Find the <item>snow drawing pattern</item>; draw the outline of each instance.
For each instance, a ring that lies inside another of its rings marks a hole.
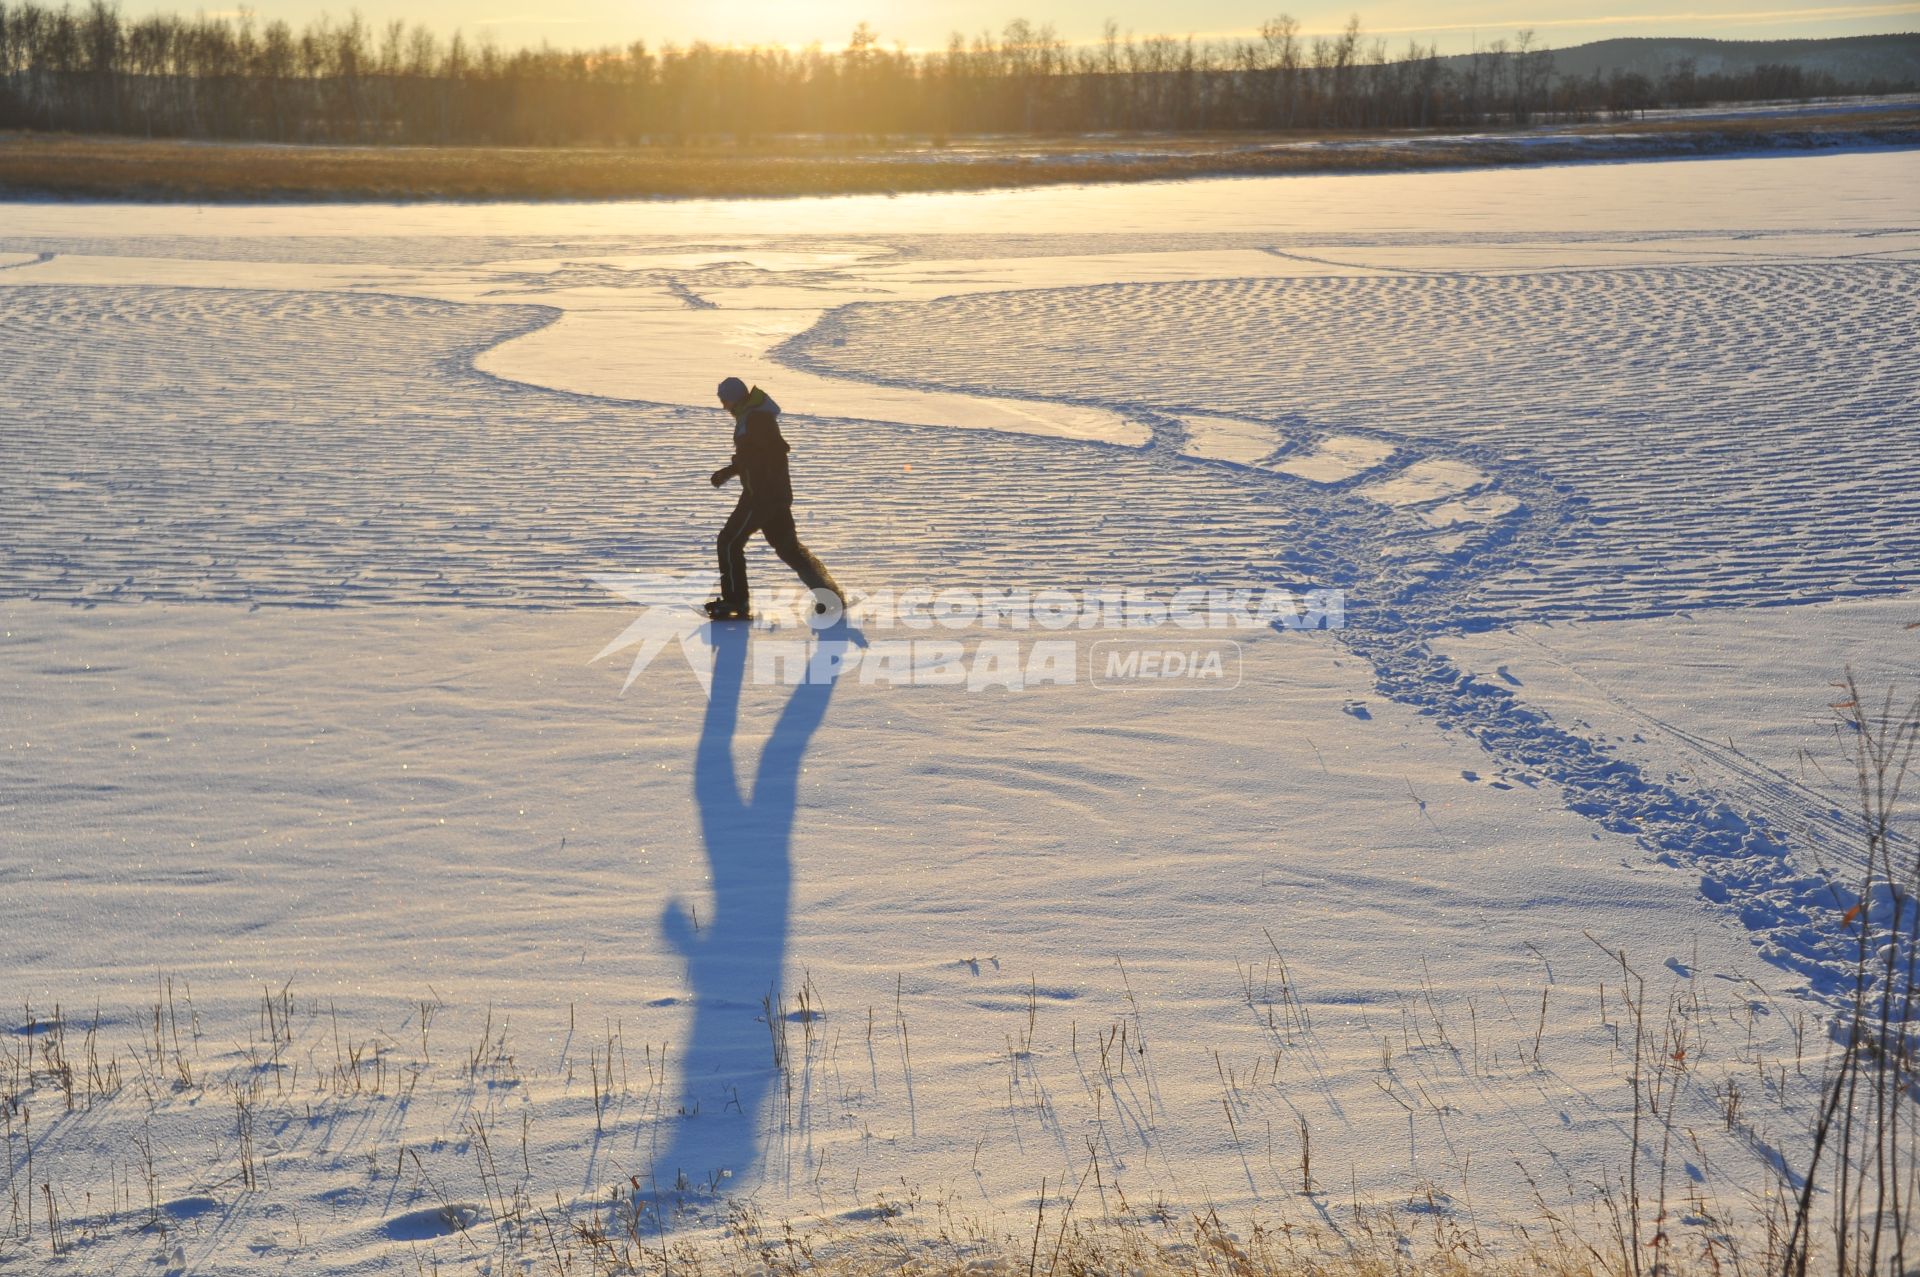
[[[1545,271],[1525,274],[1247,279],[971,295],[928,304],[852,306],[787,348],[790,356],[817,371],[957,388],[973,386],[1168,410],[1230,412],[1270,422],[1293,444],[1315,432],[1377,433],[1439,458],[1464,443],[1500,473],[1530,468],[1581,501],[1584,516],[1519,566],[1460,574],[1426,617],[1439,625],[1660,615],[1691,607],[1810,601],[1911,588],[1920,576],[1920,501],[1907,448],[1920,415],[1920,378],[1913,377],[1907,339],[1920,315],[1920,263],[1848,262]],[[1157,360],[1177,360],[1180,377],[1158,375]]]
[[[553,1164],[589,1167],[568,1191],[605,1210],[629,1172],[732,1169],[779,1201],[925,1166],[976,1175],[989,1126],[1003,1157],[1067,1162],[1086,1154],[1064,1043],[1145,1017],[1080,969],[1003,972],[982,938],[1181,967],[1175,1024],[1252,1030],[1293,1087],[1223,1111],[1325,1125],[1373,1152],[1374,1031],[1404,1020],[1405,969],[1445,929],[1481,925],[1511,976],[1535,905],[1565,892],[1575,947],[1591,896],[1612,892],[1613,919],[1650,899],[1695,914],[1691,891],[1648,872],[1631,883],[1584,859],[1558,879],[1520,869],[1512,910],[1477,890],[1507,872],[1499,849],[1621,833],[1696,875],[1714,909],[1736,915],[1769,961],[1832,993],[1847,957],[1821,939],[1847,905],[1812,865],[1850,866],[1847,817],[1791,778],[1689,737],[1736,779],[1709,790],[1626,759],[1606,738],[1531,705],[1517,678],[1473,675],[1441,650],[1446,638],[1527,621],[1600,620],[1838,598],[1920,587],[1920,509],[1911,482],[1920,389],[1908,350],[1920,266],[1850,232],[1823,263],[1761,233],[1745,260],[1649,261],[1689,235],[901,236],[738,244],[518,237],[0,239],[0,598],[43,630],[17,649],[44,705],[63,695],[111,700],[115,683],[185,722],[200,683],[75,664],[79,609],[137,637],[196,606],[239,666],[266,665],[326,608],[370,653],[408,626],[429,635],[391,654],[399,673],[317,708],[292,700],[257,707],[286,772],[236,770],[262,840],[252,873],[279,872],[267,829],[318,866],[274,885],[273,916],[330,945],[351,925],[387,947],[436,935],[449,915],[390,890],[363,867],[334,867],[379,848],[495,927],[460,948],[470,999],[512,964],[552,991],[594,971],[646,1033],[671,1024],[661,1083],[603,1130],[597,1075],[590,1120],[574,1089]],[[748,290],[793,293],[793,314],[867,295],[892,278],[817,263],[992,264],[1070,255],[1256,251],[1303,276],[1012,288],[837,309],[777,350],[788,367],[872,386],[1083,405],[1126,416],[1145,447],[810,415],[791,403],[803,528],[855,588],[927,583],[1081,588],[1199,582],[1344,586],[1348,629],[1302,640],[1336,666],[1314,708],[1202,706],[1177,723],[1101,707],[1073,722],[984,697],[890,706],[862,723],[865,754],[817,728],[832,707],[874,705],[861,687],[739,698],[743,643],[717,651],[713,697],[682,726],[658,703],[604,713],[540,681],[581,667],[629,605],[590,582],[596,572],[665,572],[709,564],[716,445],[712,408],[557,390],[486,372],[501,347],[552,331],[581,291],[672,320],[726,318]],[[107,846],[106,868],[64,894],[0,865],[40,901],[222,885],[191,840],[222,833],[212,797],[151,836],[142,773],[101,771],[98,784],[56,753],[9,755],[0,799],[34,847]],[[1205,964],[1225,958],[1240,936],[1207,947],[1178,931],[1207,916],[1224,929],[1305,898],[1341,896],[1328,927],[1367,937],[1403,925],[1381,967],[1328,959],[1314,977],[1332,1018],[1360,1026],[1336,1040],[1260,1020],[1249,966],[1246,1002],[1222,1006]],[[1267,1192],[1234,1135],[1209,1133],[1224,1101],[1192,1105],[1155,1071],[1086,1091],[1108,1163],[1164,1185],[1200,1184],[1191,1166],[1244,1170],[1251,1201]],[[1395,1067],[1426,1070],[1477,1104],[1471,1123],[1505,1106],[1513,1148],[1561,1162],[1554,1118],[1598,1149],[1618,1107],[1598,1073],[1539,1061],[1509,1077],[1409,1046]],[[1374,802],[1405,706],[1455,735],[1431,738],[1482,805],[1430,844],[1357,818],[1292,863],[1266,850]],[[901,1067],[827,1082],[820,1026],[861,1037],[860,1008],[830,1022],[758,1000],[805,961],[844,962],[832,977],[885,974]],[[1389,740],[1321,788],[1273,797],[1242,739],[1324,708],[1357,753]],[[447,1232],[451,1207],[330,1184],[337,1228],[406,1243]],[[326,263],[349,273],[297,286],[181,287],[151,263]],[[555,623],[500,661],[539,652],[522,700],[487,700],[473,664],[512,623]],[[674,878],[635,861],[704,842],[711,898],[645,890]],[[1196,744],[1235,738],[1176,802],[1150,809],[1154,766],[1179,766]],[[901,999],[935,1002],[968,1041],[909,1053]],[[352,1140],[334,1147],[295,1128],[281,1153],[286,1175],[336,1176]],[[765,1066],[787,1024],[799,1025],[798,1124]],[[141,262],[107,283],[35,282],[35,271],[115,254]],[[1048,1053],[996,1050],[1001,1023],[1057,1011]],[[1516,271],[1506,258],[1568,248],[1632,264]],[[162,849],[114,893],[111,838]],[[1458,1109],[1405,1120],[1407,1171]],[[599,844],[536,848],[549,823],[599,821]],[[332,914],[338,873],[366,871],[362,915]],[[577,658],[555,635],[584,608],[607,612]],[[472,755],[419,780],[394,779],[434,745]],[[860,894],[889,849],[901,855],[897,898]],[[262,681],[209,679],[210,718]],[[734,759],[734,738],[778,715],[756,761]],[[964,831],[978,846],[917,846],[929,825]],[[871,778],[926,790],[879,800],[853,791]],[[182,753],[163,773],[178,790],[208,756]],[[1455,861],[1422,881],[1407,862],[1440,848]],[[1474,880],[1474,836],[1512,820],[1479,849],[1499,870]],[[1004,860],[988,859],[1010,829],[1040,828]],[[489,788],[539,796],[509,818]],[[1778,1165],[1766,1135],[1727,1135]],[[1032,1185],[979,1181],[1000,1202]]]
[[[1789,854],[1788,828],[1846,882],[1857,859],[1845,820],[1809,791],[1770,773],[1753,800],[1681,791],[1527,706],[1512,690],[1467,675],[1428,645],[1427,636],[1536,619],[1599,619],[1902,591],[1920,584],[1920,502],[1910,462],[1920,444],[1920,386],[1904,348],[1916,316],[1920,265],[1905,261],[1669,267],[1485,276],[1449,274],[1129,285],[958,297],[920,306],[846,306],[780,352],[813,371],[951,389],[1054,393],[1123,410],[1157,407],[1155,452],[1170,466],[1188,467],[1193,433],[1175,413],[1239,410],[1272,431],[1272,447],[1243,472],[1295,513],[1277,547],[1285,576],[1355,584],[1345,645],[1372,663],[1381,692],[1478,741],[1513,779],[1557,785],[1570,809],[1639,840],[1657,860],[1698,871],[1705,896],[1737,910],[1767,956],[1829,994],[1845,985],[1847,960],[1826,923],[1856,897]],[[1325,482],[1271,477],[1339,440],[1374,439],[1391,458]],[[1171,358],[1184,372],[1176,382],[1137,373]]]
[[[845,504],[836,479],[919,464],[915,483],[861,494],[881,527],[923,519],[954,576],[1165,580],[1240,569],[1287,584],[1349,584],[1355,599],[1343,642],[1374,665],[1382,692],[1478,740],[1514,779],[1559,785],[1570,807],[1701,873],[1705,894],[1738,909],[1770,958],[1832,988],[1838,956],[1820,952],[1814,915],[1852,902],[1787,857],[1783,821],[1831,863],[1846,863],[1844,823],[1772,777],[1770,815],[1741,816],[1721,798],[1678,792],[1433,652],[1422,636],[1533,619],[1602,617],[1901,590],[1920,582],[1920,512],[1904,437],[1920,419],[1920,384],[1901,358],[1920,265],[1871,261],[1094,286],[847,306],[777,352],[786,362],[840,377],[1097,403],[1148,423],[1155,442],[1142,452],[895,427],[815,428],[807,487],[826,504]],[[406,298],[197,290],[41,288],[0,293],[0,318],[21,400],[56,405],[65,423],[15,423],[0,518],[12,554],[0,594],[81,601],[197,599],[312,605],[390,602],[547,606],[601,603],[578,583],[578,563],[601,555],[666,569],[701,551],[699,492],[669,481],[631,500],[632,477],[698,471],[708,442],[673,411],[530,389],[472,372],[478,353],[552,320],[541,307],[471,307]],[[973,507],[1005,524],[1009,549],[985,556],[962,511],[944,518],[918,498],[985,449],[1008,459],[969,474]],[[344,372],[366,398],[366,426],[337,421],[331,390]],[[1178,357],[1182,378],[1135,375],[1149,352]],[[436,482],[402,498],[395,477],[426,471]],[[475,420],[495,426],[485,457],[471,447]],[[99,455],[138,457],[139,465],[100,471]],[[1122,516],[1130,534],[1117,555],[1107,529]]]
[[[0,373],[25,410],[0,435],[0,533],[7,548],[0,595],[74,601],[201,600],[296,605],[629,606],[585,579],[599,569],[676,571],[709,566],[714,495],[705,482],[717,446],[710,414],[535,389],[473,372],[474,355],[552,318],[545,310],[330,293],[44,288],[0,290],[0,339],[15,356]],[[1154,458],[1122,450],[1057,448],[1037,438],[825,421],[808,423],[808,447],[794,464],[802,505],[861,512],[850,524],[820,524],[821,557],[857,544],[870,582],[910,571],[896,530],[913,528],[917,555],[931,552],[950,580],[988,585],[1006,573],[1070,587],[1120,580],[1180,581],[1214,572],[1235,580],[1267,557],[1276,512],[1240,507],[1241,475],[1203,468],[1172,479]],[[1124,514],[1105,499],[1110,483],[1138,490],[1150,500]],[[982,544],[974,513],[992,511],[1006,544]],[[358,406],[344,421],[336,400],[341,377],[352,379]],[[1139,541],[1114,544],[1112,528],[1140,529]],[[964,486],[965,500],[937,499]]]

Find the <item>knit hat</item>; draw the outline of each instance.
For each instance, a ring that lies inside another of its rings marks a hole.
[[[747,385],[737,376],[729,376],[720,382],[717,388],[718,397],[723,404],[730,405],[746,397],[749,392]]]

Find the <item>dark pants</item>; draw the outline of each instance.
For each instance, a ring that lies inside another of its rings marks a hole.
[[[745,556],[746,543],[756,531],[761,532],[767,542],[810,590],[824,589],[838,596],[839,588],[823,564],[798,538],[790,506],[779,505],[763,510],[756,509],[751,495],[743,495],[718,535],[717,544],[721,583],[721,597],[731,603],[745,605],[749,598]]]

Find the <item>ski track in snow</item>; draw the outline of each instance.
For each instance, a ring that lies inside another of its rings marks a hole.
[[[1756,779],[1762,813],[1666,783],[1434,652],[1429,636],[1533,620],[1618,618],[1894,592],[1920,585],[1920,500],[1910,482],[1920,391],[1908,351],[1920,264],[1861,260],[1085,286],[846,306],[777,352],[784,362],[826,375],[911,387],[1030,396],[1117,409],[1154,430],[1145,450],[809,418],[797,485],[829,517],[801,524],[830,563],[856,556],[871,581],[934,562],[956,584],[1178,584],[1245,578],[1350,589],[1348,648],[1371,663],[1382,693],[1479,742],[1510,782],[1556,785],[1570,809],[1701,875],[1704,895],[1737,912],[1768,957],[1830,994],[1844,977],[1845,955],[1824,949],[1816,917],[1851,903],[1803,860],[1849,863],[1841,825],[1794,791]],[[716,503],[701,483],[715,448],[707,415],[522,386],[474,371],[477,355],[554,318],[543,306],[472,306],[383,295],[153,288],[0,287],[1,387],[21,411],[0,430],[0,594],[85,604],[153,600],[295,605],[620,606],[584,582],[588,572],[704,563]],[[610,250],[607,241],[208,240],[75,241],[86,253],[415,264]],[[902,236],[888,242],[901,256],[954,259],[1062,251],[1061,238]],[[1196,413],[1248,422],[1227,462],[1189,455],[1207,428]],[[1315,483],[1302,462],[1358,443],[1360,460]],[[1270,236],[1168,236],[1181,247],[1286,243]],[[365,419],[341,420],[335,387],[349,376]],[[1434,245],[1437,237],[1374,235],[1350,246]],[[45,262],[66,242],[0,240]],[[1135,237],[1094,237],[1080,251],[1139,245]],[[916,541],[913,558],[889,554],[906,529]]]

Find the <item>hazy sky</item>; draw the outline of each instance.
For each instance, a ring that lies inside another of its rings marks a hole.
[[[1096,39],[1106,17],[1141,34],[1237,35],[1251,33],[1270,15],[1290,11],[1308,33],[1335,30],[1355,11],[1368,31],[1388,37],[1396,49],[1410,39],[1439,42],[1444,52],[1466,50],[1472,43],[1531,26],[1548,44],[1561,47],[1616,35],[1689,35],[1753,40],[1920,30],[1920,4],[1795,4],[1790,0],[1731,0],[1664,6],[1644,0],[1379,0],[1359,6],[1216,0],[890,0],[701,0],[671,4],[633,0],[357,0],[259,0],[250,7],[264,20],[282,17],[297,26],[328,11],[338,17],[355,7],[375,25],[397,17],[448,33],[458,28],[473,36],[488,32],[503,47],[546,41],[563,47],[625,43],[641,37],[655,44],[703,39],[719,43],[843,46],[856,23],[865,19],[886,43],[919,48],[943,44],[949,31],[997,30],[1016,15],[1054,24],[1061,35],[1074,42]],[[147,0],[127,8],[192,13],[198,4]]]

